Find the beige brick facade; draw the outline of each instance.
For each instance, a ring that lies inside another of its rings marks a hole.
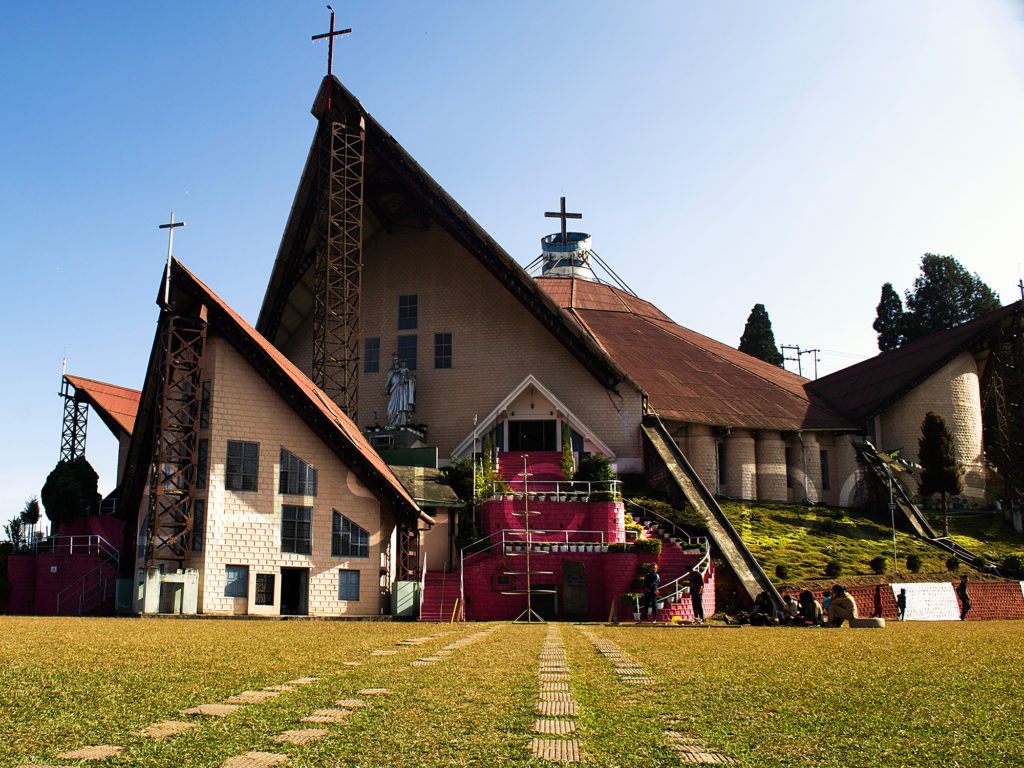
[[[928,410],[940,414],[945,420],[955,440],[958,460],[966,472],[964,479],[964,497],[979,503],[984,499],[985,489],[982,449],[982,419],[978,367],[972,354],[964,352],[883,412],[876,422],[876,443],[880,449],[887,451],[901,450],[904,457],[914,462],[918,461],[918,441],[921,435],[921,424]]]
[[[755,450],[757,466],[757,490],[759,499],[773,501],[785,501],[789,498],[786,481],[785,442],[778,431],[767,430],[759,432],[756,439]]]
[[[725,457],[726,494],[731,497],[752,500],[757,498],[757,481],[756,442],[751,432],[740,429],[733,429],[725,439],[724,457]]]
[[[201,552],[195,553],[190,566],[201,570],[200,613],[211,614],[279,615],[281,608],[281,568],[308,568],[308,613],[315,616],[376,615],[381,611],[380,569],[382,541],[390,536],[393,525],[383,517],[380,503],[332,451],[244,359],[224,340],[213,336],[208,340],[204,378],[213,381],[209,428],[200,434],[209,441],[208,490],[197,495],[206,499],[205,534]],[[259,443],[258,491],[252,492],[227,490],[224,483],[228,440]],[[313,506],[312,554],[308,556],[281,552],[281,507],[283,503]],[[280,450],[282,446],[318,470],[318,491],[315,497],[282,496],[278,491]],[[369,558],[344,558],[331,556],[332,513],[336,510],[370,533]],[[227,564],[249,566],[249,595],[247,599],[224,597]],[[339,570],[357,570],[361,576],[358,602],[339,601]],[[256,575],[262,573],[275,575],[273,605],[255,605]]]
[[[417,408],[414,420],[428,426],[428,444],[436,445],[443,460],[472,432],[474,415],[486,416],[531,373],[610,448],[621,466],[638,472],[641,466],[640,423],[643,402],[638,390],[623,382],[617,395],[607,390],[500,282],[442,229],[436,226],[429,230],[376,236],[365,246],[360,326],[361,338],[380,338],[380,367],[374,374],[360,371],[358,424],[364,428],[373,425],[375,412],[382,422],[386,415],[385,376],[400,335],[417,337]],[[312,356],[312,317],[282,346],[281,350],[304,371],[310,372]],[[398,330],[398,302],[401,295],[418,296],[418,320],[416,329]],[[434,334],[452,333],[452,368],[434,369]]]

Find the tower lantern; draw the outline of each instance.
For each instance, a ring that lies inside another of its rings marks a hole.
[[[544,217],[561,219],[561,231],[541,238],[542,253],[541,274],[546,277],[575,277],[594,281],[596,277],[590,266],[590,259],[592,254],[591,237],[588,233],[567,231],[566,223],[568,219],[582,219],[582,213],[570,213],[566,211],[565,197],[560,197],[560,208],[559,212],[546,212]]]

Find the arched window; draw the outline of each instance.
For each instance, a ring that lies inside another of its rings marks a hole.
[[[369,557],[369,533],[334,509],[332,524],[332,556],[339,557]]]

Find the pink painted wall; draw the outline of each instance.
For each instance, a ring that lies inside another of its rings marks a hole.
[[[530,527],[550,531],[569,531],[569,541],[599,541],[593,534],[575,533],[579,531],[598,531],[604,534],[604,541],[608,543],[624,541],[624,506],[617,502],[585,502],[529,501],[530,512],[541,512],[530,517]],[[482,533],[486,535],[497,533],[503,529],[521,529],[525,527],[525,518],[512,513],[524,511],[525,502],[521,500],[490,500],[481,505],[479,513]],[[565,541],[564,535],[557,533],[552,535],[536,535],[536,541]]]

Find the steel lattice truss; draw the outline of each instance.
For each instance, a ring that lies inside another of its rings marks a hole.
[[[158,415],[154,438],[154,459],[152,467],[146,542],[146,566],[172,561],[182,568],[191,550],[193,526],[192,500],[196,475],[198,444],[197,432],[201,397],[201,382],[206,336],[206,323],[204,319],[178,316],[168,312],[163,322],[159,367]]]
[[[351,419],[356,420],[358,405],[359,328],[359,307],[361,287],[365,126],[361,117],[358,124],[350,126],[340,122],[324,123],[320,128],[318,155],[318,173],[320,200],[318,219],[320,233],[315,272],[315,299],[312,379]]]
[[[60,457],[60,461],[71,461],[84,455],[87,435],[88,404],[78,398],[75,388],[67,380],[63,378],[60,395],[64,401]]]
[[[411,526],[401,523],[398,526],[397,536],[399,547],[399,559],[397,577],[397,581],[413,581],[417,579],[419,555],[419,532],[416,523]]]

